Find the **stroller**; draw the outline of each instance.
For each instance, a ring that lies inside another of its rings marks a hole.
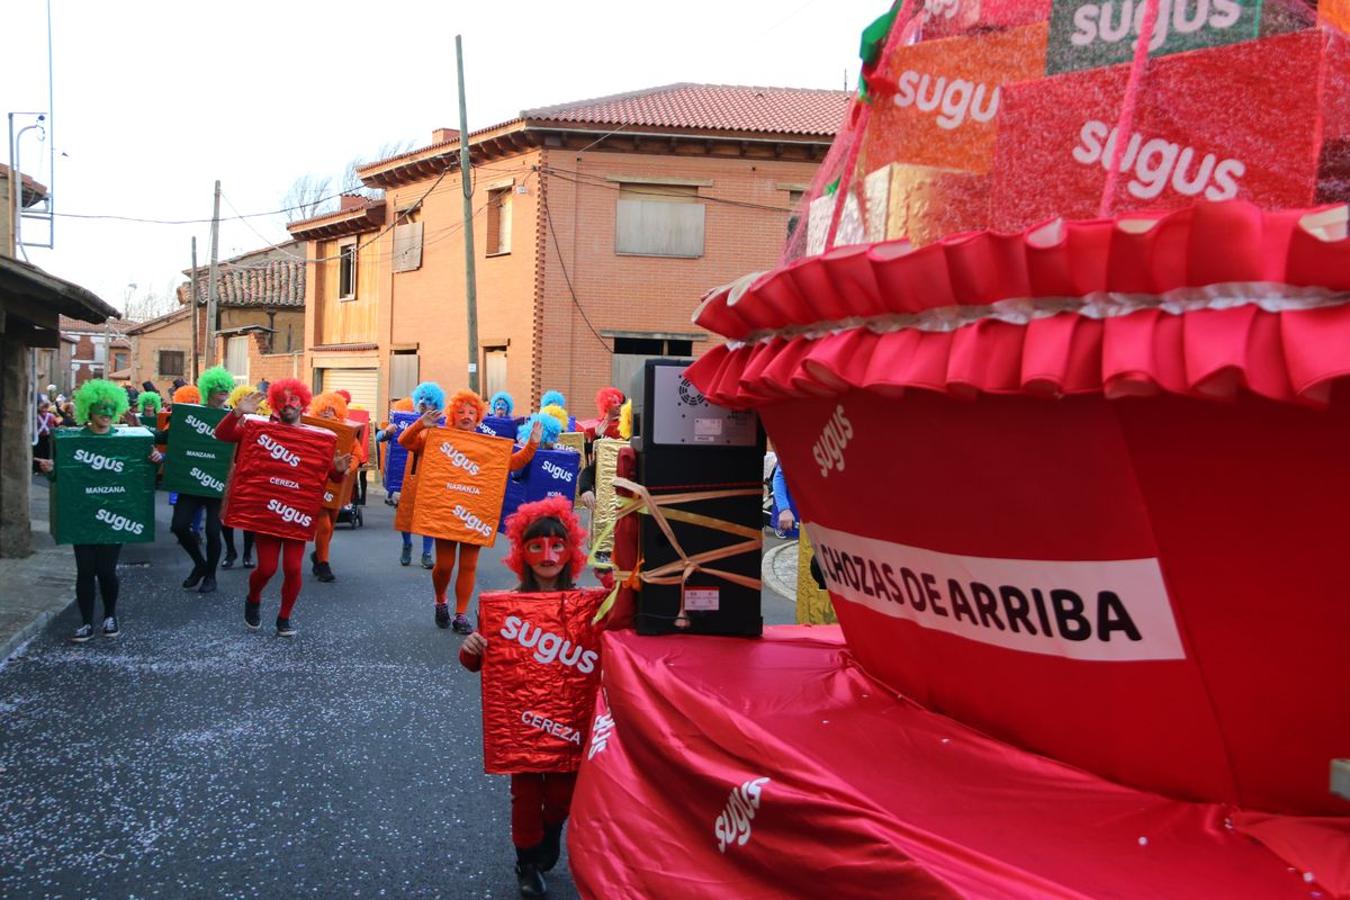
[[[367,467],[363,466],[358,475],[358,480],[351,493],[350,502],[338,509],[337,524],[345,523],[350,525],[353,530],[364,526],[364,517],[363,508],[366,502],[366,489]]]

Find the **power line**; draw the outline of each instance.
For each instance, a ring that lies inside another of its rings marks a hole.
[[[615,176],[620,182],[612,182],[605,178],[567,169],[558,169],[547,165],[539,166],[541,171],[565,181],[580,185],[598,187],[614,191],[624,190],[628,192],[653,196],[674,196],[673,194],[659,190],[660,185],[625,187],[621,183],[622,176]],[[790,214],[794,209],[699,194],[697,200],[731,206]]]

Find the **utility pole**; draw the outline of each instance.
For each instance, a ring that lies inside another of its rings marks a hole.
[[[197,381],[200,375],[199,356],[199,309],[197,283],[197,250],[195,234],[191,239],[190,299],[192,338],[192,360],[193,384]]]
[[[479,393],[477,313],[476,302],[476,284],[472,200],[472,175],[469,144],[461,35],[455,36],[458,76],[458,89],[460,120],[460,167],[463,201],[467,318],[468,369],[469,389]]]
[[[217,317],[217,293],[219,224],[221,193],[220,180],[215,180],[214,203],[211,231],[211,252],[208,277],[207,324],[206,333],[207,345],[205,349],[206,364],[209,368],[215,364],[215,352]]]

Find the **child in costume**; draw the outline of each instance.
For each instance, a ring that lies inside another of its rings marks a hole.
[[[585,535],[567,498],[555,497],[522,505],[507,521],[507,534],[512,547],[505,563],[519,578],[518,592],[542,592],[571,590],[585,562]],[[547,888],[541,873],[552,870],[561,855],[561,839],[576,781],[576,772],[524,772],[511,775],[511,832],[517,855],[516,869],[521,896],[543,896]],[[469,635],[460,647],[459,660],[467,670],[480,672],[489,640],[479,631]]]
[[[394,404],[393,410],[397,412],[425,412],[429,409],[440,410],[444,404],[444,391],[435,382],[423,382],[414,389],[413,398],[402,398]],[[400,561],[401,566],[409,566],[411,562],[412,544],[412,532],[401,531],[402,547]],[[433,539],[428,536],[422,536],[422,546],[421,563],[423,568],[430,569],[435,565],[432,558]],[[392,424],[387,423],[376,435],[376,441],[381,443],[396,439],[399,434],[398,429]]]
[[[489,402],[489,407],[491,415],[503,418],[509,418],[513,415],[514,407],[514,401],[511,395],[505,391],[499,391],[493,394]]]
[[[541,396],[540,405],[541,412],[545,407],[557,407],[565,412],[567,407],[565,395],[561,392],[556,390],[548,390]],[[577,424],[575,417],[568,416],[565,426],[565,431],[578,431]]]
[[[474,630],[466,615],[475,582],[477,561],[480,549],[479,545],[435,538],[436,555],[433,571],[433,584],[435,591],[435,622],[440,628],[452,627],[457,634],[470,634]],[[461,430],[474,431],[486,414],[486,405],[479,395],[469,390],[460,390],[452,397],[449,405],[448,426]],[[427,429],[435,427],[440,414],[439,409],[429,409],[399,436],[400,443],[417,457],[425,449]],[[516,471],[528,465],[538,447],[542,427],[537,422],[533,427],[525,446],[511,455],[510,470]],[[458,551],[459,571],[455,583],[456,613],[452,622],[449,615],[446,594]]]
[[[162,400],[158,393],[150,391],[142,391],[137,398],[137,409],[142,416],[157,416],[162,406]]]
[[[199,593],[210,593],[216,590],[216,570],[220,560],[222,547],[220,515],[222,499],[218,497],[205,497],[179,492],[172,519],[171,530],[193,563],[193,569],[182,585],[187,589],[196,588]],[[205,406],[217,409],[224,408],[234,387],[233,376],[221,365],[202,372],[195,390],[206,400]],[[193,525],[198,515],[203,513],[205,517],[206,554],[204,558]],[[175,394],[176,402],[190,402],[178,398],[180,394],[185,395],[189,387],[182,387]]]
[[[290,618],[302,586],[302,564],[305,541],[264,534],[257,534],[258,566],[250,576],[244,615],[246,626],[251,630],[258,630],[261,620],[261,592],[276,572],[279,558],[283,569],[283,582],[280,608],[276,622],[277,636],[292,637],[296,632]],[[270,385],[266,399],[273,410],[272,420],[291,426],[300,426],[300,421],[312,398],[309,388],[297,379],[289,378],[280,380]],[[256,412],[263,399],[263,394],[256,392],[241,399],[231,414],[223,418],[216,427],[215,437],[237,444],[243,437],[243,417]],[[351,463],[351,455],[335,454],[332,469],[326,476],[325,481],[341,480]]]
[[[76,596],[82,622],[69,639],[75,643],[88,642],[94,635],[93,623],[95,583],[102,598],[104,615],[102,631],[105,638],[117,638],[121,631],[115,614],[121,584],[116,571],[122,544],[75,544],[73,548],[77,569]],[[91,435],[110,435],[113,431],[113,423],[125,415],[130,405],[126,393],[120,386],[103,379],[92,379],[84,383],[75,393],[76,418]],[[37,460],[39,469],[54,481],[60,476],[51,459]],[[152,447],[146,464],[157,466],[162,460],[162,454]]]
[[[224,569],[232,568],[238,556],[235,540],[235,529],[222,525],[222,534],[225,546],[225,557],[220,566]],[[242,531],[242,568],[253,569],[253,549],[255,537],[254,532]],[[257,392],[256,386],[248,384],[234,386],[226,403],[232,410],[245,397]],[[259,405],[258,415],[271,416],[271,409],[265,401]]]
[[[320,511],[315,538],[315,549],[311,552],[312,572],[320,582],[329,583],[336,581],[336,577],[332,572],[329,560],[329,552],[339,510],[325,508]],[[341,392],[325,392],[314,397],[310,405],[310,414],[315,417],[342,421],[346,420],[348,405]]]

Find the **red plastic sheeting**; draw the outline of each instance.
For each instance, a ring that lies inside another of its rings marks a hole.
[[[1327,890],[1227,824],[1224,806],[1180,802],[1115,785],[1065,765],[1010,747],[892,695],[851,663],[837,628],[769,627],[759,642],[697,637],[644,638],[625,631],[604,638],[605,685],[573,804],[568,843],[574,879],[587,897],[952,897],[1308,897],[1310,890]]]

